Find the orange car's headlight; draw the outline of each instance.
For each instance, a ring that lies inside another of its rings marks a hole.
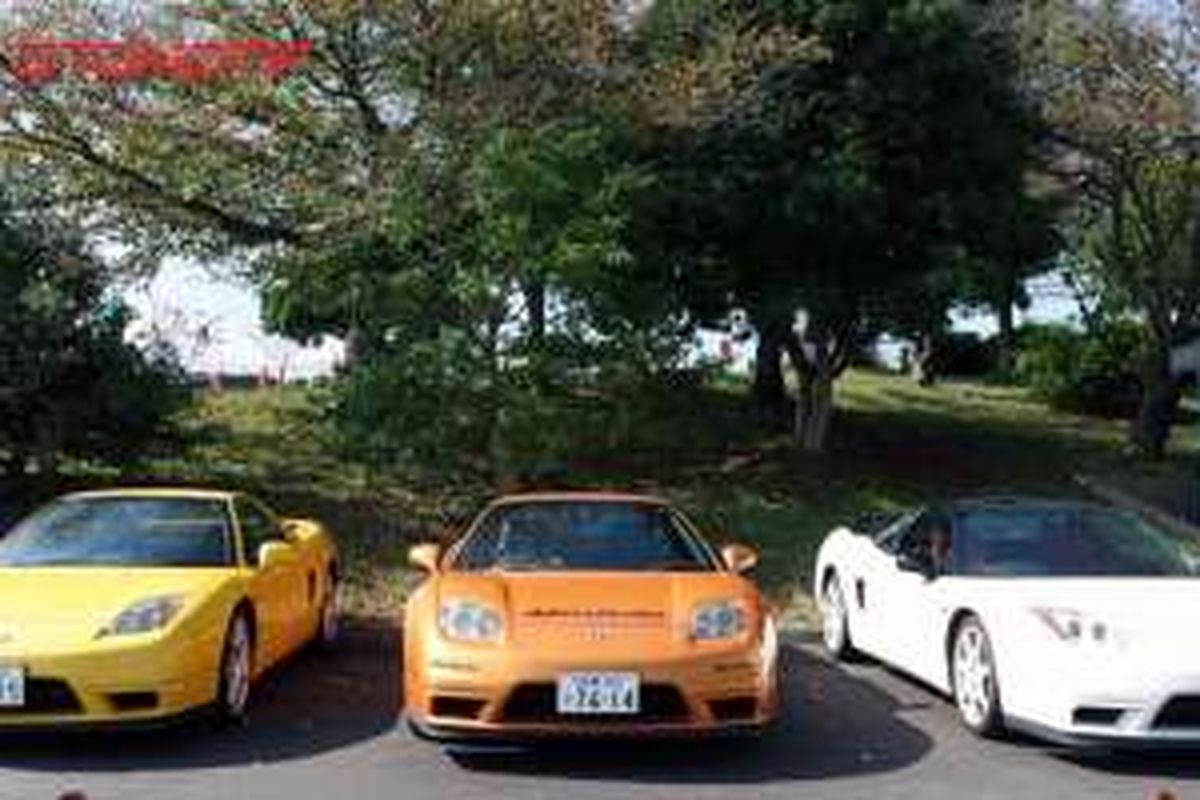
[[[448,638],[468,641],[496,641],[500,639],[504,629],[503,618],[496,610],[482,603],[472,600],[448,600],[442,602],[439,612],[439,626],[443,634]]]
[[[735,638],[746,631],[748,614],[744,602],[740,600],[733,599],[708,602],[697,606],[693,612],[691,630],[692,639],[699,641],[709,641]]]

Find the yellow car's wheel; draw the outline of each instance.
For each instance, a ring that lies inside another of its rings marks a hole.
[[[244,719],[250,695],[253,667],[254,638],[250,620],[245,610],[239,609],[231,619],[222,652],[216,708],[222,722],[235,722]]]
[[[316,636],[316,643],[319,648],[326,649],[332,647],[340,635],[341,611],[339,583],[335,574],[331,572],[327,577],[327,588],[321,605],[318,630]]]

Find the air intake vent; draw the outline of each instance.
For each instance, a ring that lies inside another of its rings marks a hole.
[[[1200,729],[1200,696],[1192,695],[1174,697],[1160,710],[1155,719],[1154,728],[1183,729]]]
[[[719,722],[749,721],[753,719],[757,710],[757,699],[752,696],[729,698],[709,701],[709,707],[714,718]]]
[[[432,699],[431,708],[431,714],[435,717],[474,720],[477,719],[486,702],[480,699],[472,698],[445,696],[436,696]]]
[[[1106,726],[1115,726],[1124,713],[1124,709],[1108,707],[1077,707],[1074,711],[1072,716],[1074,724],[1079,725]]]

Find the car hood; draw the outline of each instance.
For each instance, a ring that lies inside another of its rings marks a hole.
[[[746,580],[729,573],[573,573],[447,573],[442,576],[438,589],[439,600],[471,599],[483,602],[501,611],[505,619],[507,641],[523,649],[557,648],[585,642],[592,648],[626,648],[640,644],[662,644],[687,641],[694,609],[702,603],[733,598],[745,603],[750,614],[750,630],[756,630],[763,611],[758,594]]]
[[[164,594],[183,594],[187,605],[192,605],[217,587],[226,576],[226,570],[183,568],[130,568],[54,567],[50,568],[0,568],[0,654],[69,647],[95,640],[96,633],[126,607],[137,601]]]
[[[1200,578],[1056,578],[1052,579],[1003,579],[976,581],[972,591],[982,603],[998,610],[1032,619],[1031,609],[1059,609],[1079,612],[1088,623],[1103,623],[1119,645],[1149,647],[1157,650],[1200,652],[1200,641],[1189,632],[1200,604]]]

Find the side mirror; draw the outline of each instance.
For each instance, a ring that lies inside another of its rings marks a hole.
[[[293,547],[286,542],[272,541],[261,545],[258,552],[258,568],[266,570],[276,568],[291,563],[296,557]]]
[[[444,515],[441,528],[438,533],[438,541],[442,547],[448,547],[460,538],[473,520],[473,516],[457,513]]]
[[[928,580],[932,580],[935,576],[933,564],[910,553],[901,553],[896,557],[897,568],[903,572],[907,572],[918,573]]]
[[[759,560],[757,552],[752,548],[738,544],[725,545],[721,550],[722,559],[730,570],[739,574],[743,574],[754,568]]]
[[[409,552],[409,561],[412,566],[430,573],[438,573],[442,551],[441,545],[426,543],[417,545],[411,548]]]
[[[280,521],[279,528],[281,538],[285,541],[292,542],[298,540],[300,530],[304,525],[303,521],[295,519],[285,519]]]

